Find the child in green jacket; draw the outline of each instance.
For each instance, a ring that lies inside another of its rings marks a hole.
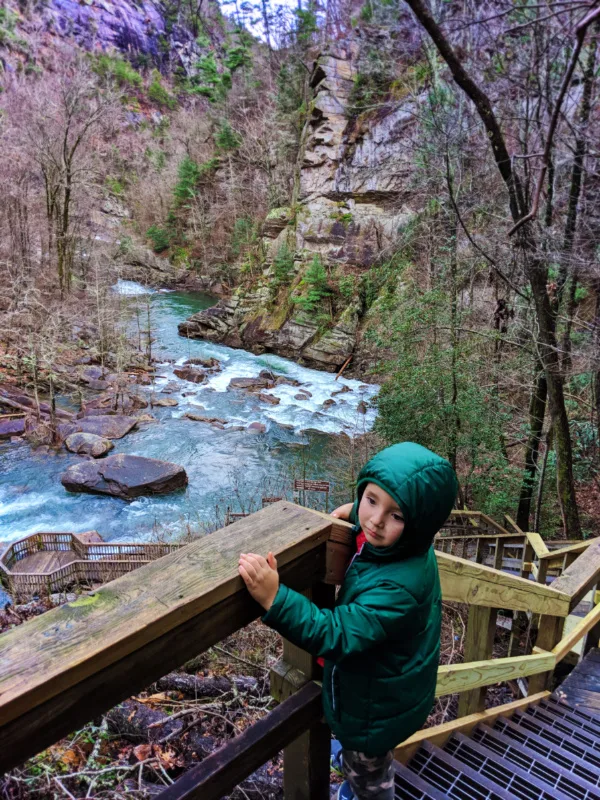
[[[433,705],[439,656],[441,619],[441,593],[436,559],[432,546],[434,536],[448,518],[458,490],[455,472],[447,461],[418,444],[406,442],[386,448],[369,461],[358,476],[356,501],[334,510],[333,515],[354,522],[357,548],[340,589],[334,609],[320,609],[304,596],[280,584],[274,555],[241,554],[239,571],[254,599],[267,611],[262,620],[292,642],[315,655],[324,657],[323,700],[325,717],[342,746],[342,765],[346,779],[338,796],[344,800],[354,797],[363,800],[390,800],[394,797],[393,778],[393,748],[422,727]]]

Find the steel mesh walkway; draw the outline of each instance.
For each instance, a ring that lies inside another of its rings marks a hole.
[[[454,733],[442,748],[426,741],[406,766],[396,763],[396,798],[408,798],[416,800],[438,800],[443,797],[458,800],[498,800],[502,798],[524,800],[600,800],[600,649],[593,649],[548,699],[508,718],[498,718],[492,727],[482,724],[476,727],[468,737],[461,733]]]

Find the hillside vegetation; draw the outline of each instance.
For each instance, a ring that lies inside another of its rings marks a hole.
[[[122,4],[119,18],[94,2],[53,3],[10,2],[0,11],[2,165],[0,223],[0,359],[5,376],[30,385],[34,372],[52,376],[56,361],[77,347],[82,326],[92,326],[97,357],[104,361],[129,359],[110,287],[118,277],[208,289],[222,296],[216,311],[187,321],[184,332],[260,352],[276,351],[314,366],[380,382],[378,432],[384,441],[414,439],[450,458],[461,479],[460,502],[495,514],[512,513],[522,527],[571,538],[592,535],[599,517],[598,462],[600,414],[600,287],[598,161],[598,22],[585,7],[516,6],[498,0],[473,9],[450,2],[430,13],[419,1],[333,2],[289,12],[264,2],[258,11],[235,9],[229,17],[214,3]],[[261,41],[248,31],[249,15],[255,17]]]

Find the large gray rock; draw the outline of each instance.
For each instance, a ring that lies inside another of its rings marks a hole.
[[[65,447],[71,452],[82,455],[89,455],[95,458],[103,456],[113,448],[114,444],[109,439],[98,436],[94,434],[80,432],[71,434],[65,441]]]
[[[167,397],[158,397],[154,395],[151,398],[151,405],[154,407],[174,407],[178,406],[178,402],[175,398]]]
[[[7,439],[25,433],[26,427],[25,418],[3,420],[0,415],[0,439]]]
[[[195,368],[192,366],[184,366],[174,369],[174,374],[179,378],[183,380],[195,383],[202,383],[206,381],[206,373],[202,370]]]
[[[185,487],[189,481],[183,466],[168,462],[126,454],[118,454],[99,461],[84,461],[69,467],[61,477],[61,482],[67,491],[97,494],[106,494],[124,499],[132,499],[142,495],[165,494]]]
[[[242,389],[250,391],[256,391],[267,388],[271,388],[274,384],[274,382],[266,378],[257,377],[253,378],[237,377],[231,379],[228,385],[227,389]]]
[[[80,419],[68,424],[59,425],[59,433],[63,439],[71,434],[78,432],[94,434],[98,436],[110,439],[120,439],[132,430],[136,425],[138,421],[136,418],[122,415],[104,415],[100,416],[91,416]]]

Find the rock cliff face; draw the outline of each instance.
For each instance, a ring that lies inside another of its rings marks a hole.
[[[177,67],[189,74],[194,70],[193,66],[202,52],[193,33],[189,28],[176,24],[168,24],[165,4],[157,0],[47,0],[43,3],[35,4],[29,13],[22,8],[28,4],[18,3],[14,0],[6,0],[9,10],[16,15],[18,33],[21,38],[34,44],[29,55],[42,55],[45,48],[52,48],[55,38],[73,43],[85,50],[97,52],[116,50],[125,53],[134,61],[138,58],[162,68],[172,70]],[[213,47],[224,37],[220,23],[220,12],[217,0],[207,0],[203,10],[203,17]],[[18,47],[0,53],[0,62],[9,71],[13,70],[25,52]]]
[[[252,292],[242,288],[216,306],[193,316],[178,327],[182,335],[219,341],[234,347],[245,347],[257,352],[271,351],[296,359],[309,366],[334,371],[340,368],[356,351],[363,323],[363,307],[359,297],[352,297],[327,330],[323,331],[291,302],[281,307],[281,292],[274,303],[270,287],[273,260],[284,245],[294,252],[294,270],[296,277],[291,286],[292,299],[300,276],[316,253],[331,268],[358,277],[391,252],[400,230],[408,223],[414,212],[404,204],[408,186],[411,155],[407,130],[414,117],[414,102],[394,103],[358,117],[348,113],[361,44],[354,40],[323,53],[314,62],[310,83],[314,94],[302,139],[295,195],[291,209],[277,209],[269,214],[262,231],[266,260],[262,281]]]

